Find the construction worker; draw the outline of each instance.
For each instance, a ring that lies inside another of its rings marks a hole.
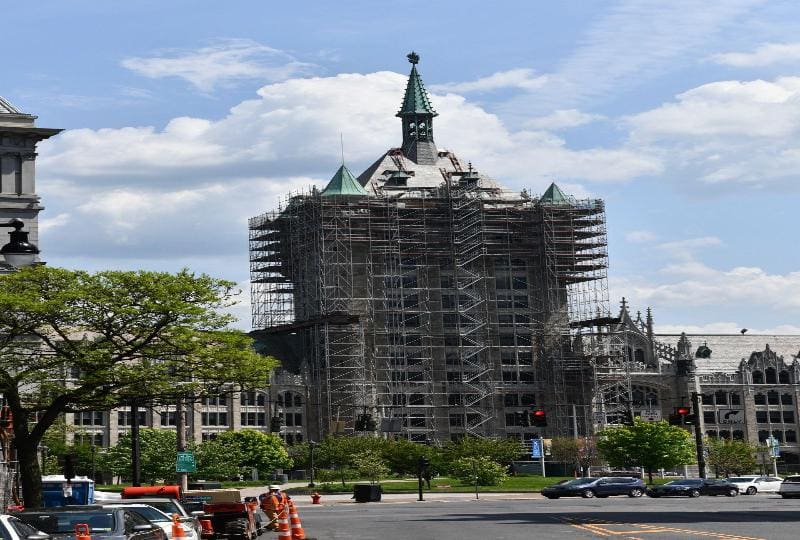
[[[271,530],[277,530],[279,526],[277,522],[281,514],[286,511],[289,498],[286,494],[280,491],[280,486],[271,484],[268,488],[270,492],[262,494],[259,498],[260,500],[260,505],[269,520],[268,528]]]

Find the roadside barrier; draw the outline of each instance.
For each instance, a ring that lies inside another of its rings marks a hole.
[[[185,532],[183,527],[180,521],[180,517],[177,513],[173,513],[172,518],[172,537],[173,539],[185,537]]]
[[[75,524],[75,540],[91,540],[90,529],[88,524]]]
[[[288,503],[290,515],[291,529],[291,536],[292,540],[305,540],[306,536],[296,507],[291,499],[289,499]]]
[[[278,538],[282,538],[291,539],[292,535],[289,523],[288,514],[288,505],[284,505],[280,511],[278,517],[277,524],[278,522]]]

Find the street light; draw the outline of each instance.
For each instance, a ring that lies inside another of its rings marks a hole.
[[[21,230],[25,223],[18,219],[12,219],[11,221],[0,225],[2,227],[13,228],[14,231],[9,232],[10,241],[0,249],[0,252],[4,257],[7,263],[17,268],[29,266],[35,263],[38,257],[39,251],[38,247],[28,241],[28,237],[29,233]]]
[[[310,454],[310,471],[311,469],[310,478],[310,482],[308,487],[315,487],[314,476],[314,451],[316,444],[313,440],[309,440]]]

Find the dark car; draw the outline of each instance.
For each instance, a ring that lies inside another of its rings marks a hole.
[[[167,535],[159,526],[155,525],[136,512],[125,508],[104,508],[100,506],[66,506],[66,507],[26,510],[12,514],[27,524],[48,534],[54,539],[75,538],[75,524],[85,524],[89,526],[92,540],[167,540]]]
[[[596,478],[580,478],[556,484],[543,489],[541,494],[550,499],[556,499],[560,497],[579,496],[586,498],[599,497],[607,497],[613,495],[627,495],[631,497],[640,497],[645,491],[645,484],[641,479],[630,477],[600,477]]]
[[[677,496],[698,497],[701,495],[722,495],[733,497],[739,495],[739,487],[732,483],[722,479],[683,479],[681,480],[675,480],[663,485],[651,487],[647,491],[648,497]]]

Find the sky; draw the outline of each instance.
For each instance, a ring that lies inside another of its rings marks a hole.
[[[0,94],[23,111],[38,115],[38,126],[64,128],[64,133],[40,144],[36,184],[46,210],[40,215],[42,256],[50,265],[90,270],[113,269],[193,270],[238,282],[243,292],[235,312],[243,329],[249,329],[247,218],[273,209],[288,192],[326,184],[343,158],[356,175],[402,138],[396,113],[400,105],[409,68],[405,55],[413,49],[421,55],[419,69],[438,114],[435,142],[512,189],[542,193],[553,180],[568,194],[606,200],[612,305],[625,296],[634,311],[652,307],[658,333],[735,333],[746,327],[752,333],[800,334],[800,219],[800,4],[793,0],[659,1],[644,0],[536,2],[524,1],[320,1],[290,2],[185,0],[121,2],[46,0],[4,5],[4,55]]]

